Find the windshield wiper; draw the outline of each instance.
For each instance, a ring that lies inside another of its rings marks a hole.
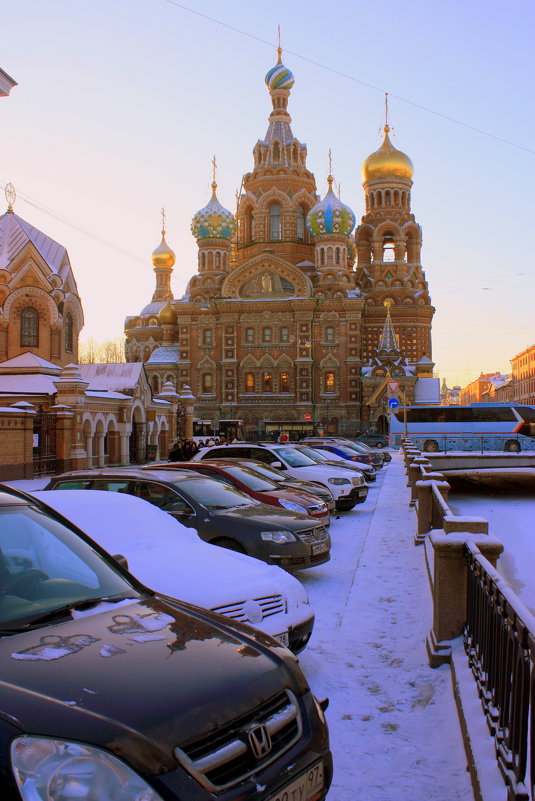
[[[110,603],[116,603],[132,596],[128,594],[122,594],[117,596],[100,597],[71,602],[62,606],[32,618],[25,624],[11,628],[6,628],[0,629],[0,636],[5,636],[30,630],[52,621],[57,620],[71,616],[73,611],[84,611],[105,602]]]

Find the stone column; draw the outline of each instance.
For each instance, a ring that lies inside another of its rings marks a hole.
[[[180,395],[180,400],[183,405],[185,410],[184,425],[184,434],[186,439],[193,437],[193,419],[195,399],[190,387],[185,385]]]
[[[429,539],[433,548],[434,556],[433,585],[432,589],[433,599],[433,624],[426,643],[430,666],[437,667],[451,660],[451,640],[461,636],[466,620],[467,605],[468,567],[464,548],[467,541],[475,544],[481,553],[494,566],[503,549],[503,545],[493,535],[472,535],[468,533],[445,534],[436,531],[431,533]]]
[[[422,542],[421,537],[431,530],[432,526],[432,516],[433,502],[432,498],[433,488],[434,484],[446,503],[450,486],[441,473],[426,473],[424,479],[417,481],[415,486],[417,493],[417,519],[418,523],[416,543]]]
[[[71,469],[75,470],[85,468],[87,463],[87,454],[84,446],[83,433],[82,413],[85,405],[85,392],[90,382],[83,381],[78,365],[70,364],[62,368],[59,378],[53,381],[56,388],[56,403],[58,407],[65,406],[70,407],[73,413],[70,436],[71,445],[70,453],[65,455],[71,462]]]

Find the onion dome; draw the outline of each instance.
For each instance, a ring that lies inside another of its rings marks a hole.
[[[233,214],[222,206],[217,198],[216,193],[217,183],[213,180],[212,185],[213,193],[209,203],[195,214],[192,220],[191,229],[193,234],[198,241],[211,238],[221,238],[230,240],[235,232],[236,222]]]
[[[162,229],[162,241],[152,253],[152,262],[155,268],[172,268],[176,260],[175,252],[167,245],[165,238],[165,231]]]
[[[177,315],[173,307],[168,300],[164,307],[159,311],[158,316],[159,323],[162,325],[177,325]]]
[[[306,224],[310,233],[315,236],[323,234],[349,235],[354,227],[356,220],[355,216],[352,210],[338,199],[332,189],[333,177],[329,174],[328,179],[329,188],[325,198],[314,206],[309,213],[306,220]]]
[[[362,176],[364,181],[380,178],[397,177],[412,179],[414,171],[413,165],[411,159],[404,153],[395,148],[392,144],[388,135],[390,128],[387,123],[384,127],[385,138],[379,149],[366,158],[362,167]]]
[[[294,75],[281,61],[282,51],[279,47],[278,52],[278,59],[277,63],[273,68],[269,70],[265,77],[265,81],[266,85],[270,91],[281,89],[291,90],[295,82]]]

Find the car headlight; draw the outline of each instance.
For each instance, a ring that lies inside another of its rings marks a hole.
[[[351,482],[349,479],[345,478],[328,478],[328,483],[335,485],[341,485],[350,484]]]
[[[360,475],[361,476],[356,476],[352,478],[352,484],[356,486],[360,486],[364,484],[365,482],[364,476]]]
[[[26,801],[91,801],[96,798],[112,801],[162,801],[161,797],[134,770],[114,756],[98,748],[67,741],[31,736],[22,736],[14,739],[11,745],[11,762],[21,797]]]
[[[307,514],[307,511],[305,507],[295,502],[290,501],[283,499],[279,499],[278,502],[281,506],[288,510],[304,514]]]
[[[290,532],[285,530],[278,530],[276,531],[263,531],[260,535],[262,540],[267,541],[272,541],[276,543],[280,543],[291,542],[296,541],[297,538]]]

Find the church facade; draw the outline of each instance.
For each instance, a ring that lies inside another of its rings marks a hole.
[[[243,178],[235,215],[223,207],[216,196],[215,167],[212,199],[193,217],[192,232],[198,243],[198,264],[183,298],[172,298],[171,279],[175,256],[163,236],[152,257],[157,282],[151,302],[125,322],[127,362],[143,361],[154,394],[171,380],[179,392],[188,385],[196,396],[195,415],[199,420],[210,420],[217,430],[219,421],[242,421],[246,436],[267,436],[279,430],[317,430],[351,436],[365,429],[388,430],[388,401],[394,394],[402,402],[439,403],[438,379],[432,378],[431,324],[434,311],[421,261],[422,232],[411,210],[412,162],[392,145],[386,124],[382,146],[365,160],[362,173],[366,212],[355,232],[355,214],[336,194],[330,174],[325,198],[318,197],[315,179],[307,166],[307,147],[293,135],[288,103],[295,77],[283,64],[279,48],[277,63],[265,76],[272,104],[266,135],[253,148],[253,168]]]

